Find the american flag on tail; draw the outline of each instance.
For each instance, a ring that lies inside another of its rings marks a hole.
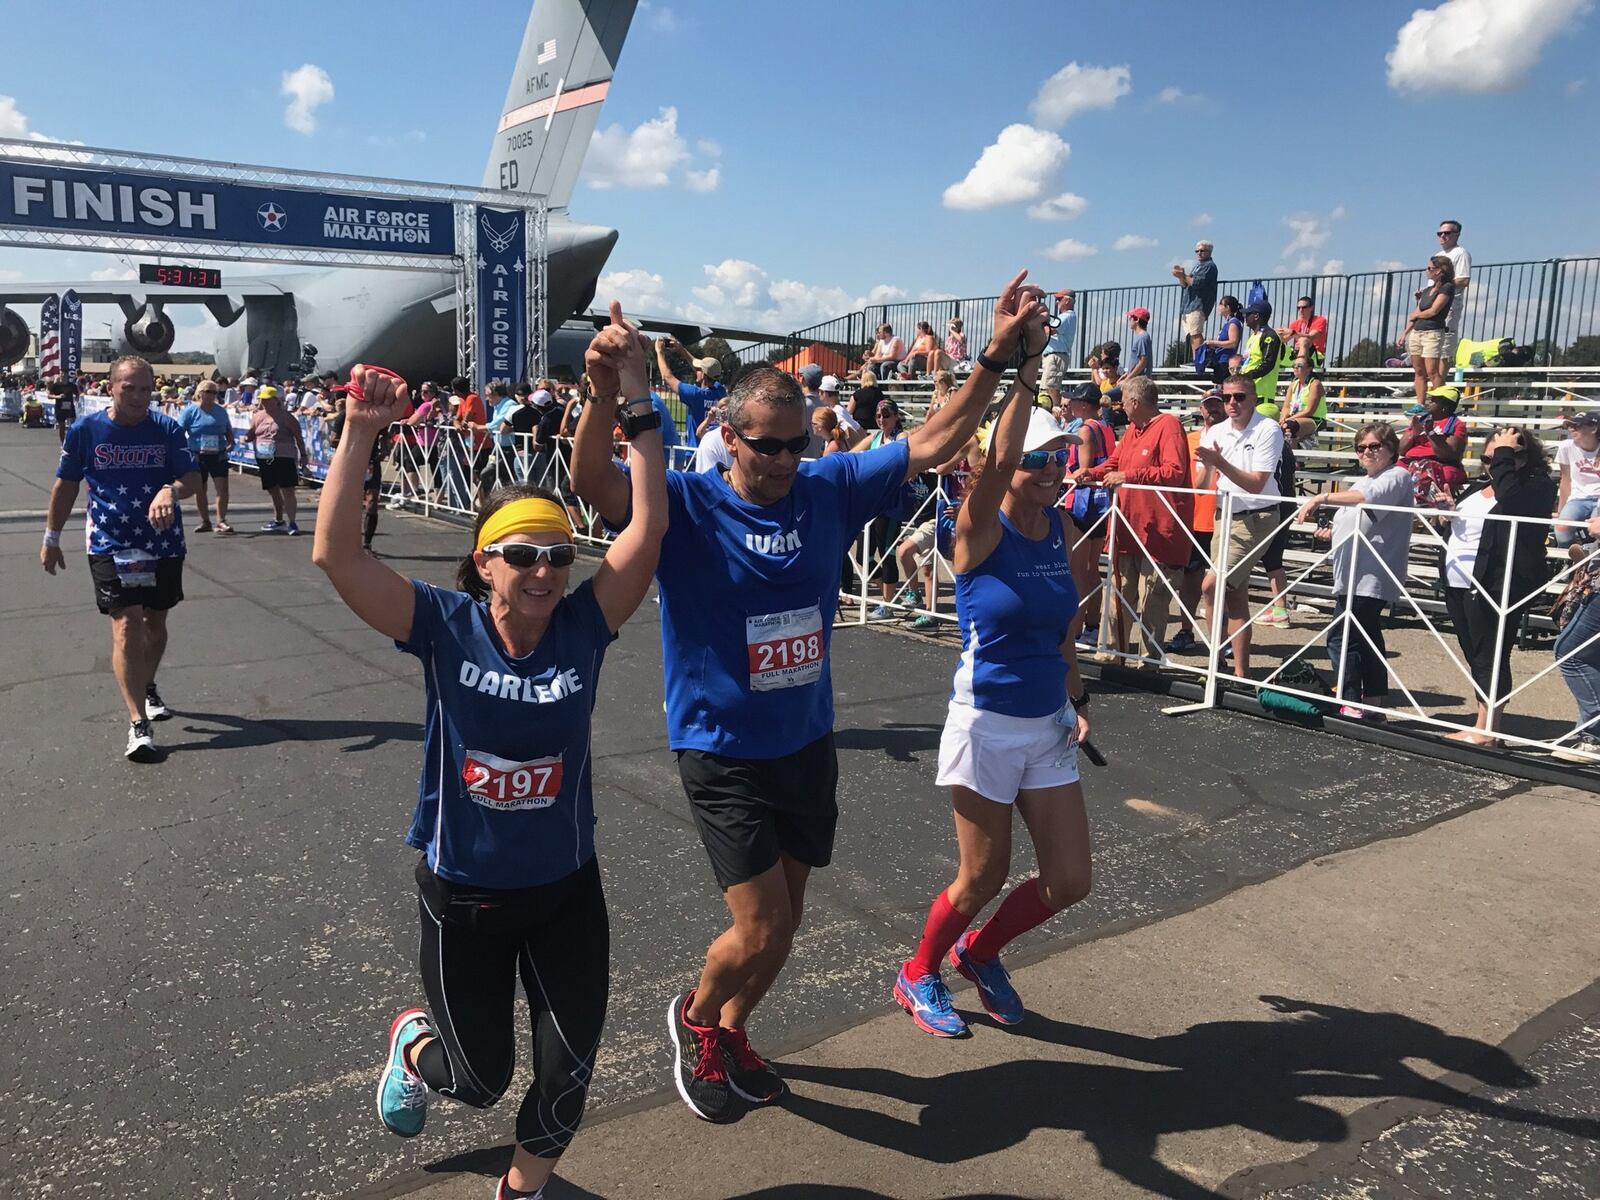
[[[550,39],[543,42],[536,60],[540,65],[553,61],[557,56],[557,43],[555,39]]]

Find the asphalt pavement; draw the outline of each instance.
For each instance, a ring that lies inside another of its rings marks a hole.
[[[108,623],[95,613],[76,520],[65,575],[48,579],[37,566],[38,520],[0,518],[0,559],[8,585],[0,602],[0,717],[13,785],[0,852],[0,920],[10,997],[0,1016],[12,1063],[0,1091],[9,1119],[0,1128],[0,1195],[273,1197],[395,1193],[459,1175],[479,1189],[510,1135],[511,1109],[482,1114],[441,1104],[423,1138],[399,1143],[378,1127],[371,1096],[390,1015],[418,999],[413,854],[401,841],[415,800],[422,700],[417,666],[348,613],[310,563],[310,540],[247,532],[230,540],[195,534],[161,684],[176,717],[156,727],[167,761],[140,768],[121,759],[126,724],[109,673]],[[1163,924],[1335,853],[1409,836],[1527,791],[1514,780],[1219,712],[1164,717],[1161,698],[1106,690],[1094,703],[1095,740],[1111,764],[1087,775],[1097,877],[1090,899],[1024,938],[1011,959],[1021,963]],[[947,800],[932,778],[954,654],[947,646],[850,627],[834,638],[842,815],[835,865],[817,875],[793,958],[752,1031],[760,1047],[786,1056],[883,1015],[894,969],[915,942],[929,898],[952,877],[956,861]],[[584,1139],[647,1116],[667,1099],[669,1051],[660,1017],[671,994],[689,984],[724,915],[664,741],[656,607],[647,600],[608,655],[596,711],[594,745],[599,850],[613,917],[613,997]],[[446,584],[464,547],[461,530],[385,513],[377,547],[400,571]],[[41,508],[54,455],[41,433],[0,425],[0,513]],[[901,1194],[806,1191],[803,1175],[783,1195]],[[1032,866],[1019,836],[1014,879]],[[253,500],[254,479],[235,477],[236,495]]]

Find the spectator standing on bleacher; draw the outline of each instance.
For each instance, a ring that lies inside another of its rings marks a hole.
[[[1276,476],[1285,447],[1281,426],[1257,412],[1258,393],[1253,382],[1241,375],[1229,378],[1222,388],[1227,420],[1207,428],[1194,455],[1204,468],[1198,487],[1215,490],[1232,502],[1231,519],[1226,531],[1227,573],[1220,581],[1214,569],[1202,585],[1210,604],[1224,603],[1227,632],[1233,646],[1235,675],[1248,678],[1251,630],[1248,624],[1248,586],[1253,567],[1267,554],[1278,522],[1277,509],[1281,499]]]
[[[1414,385],[1418,403],[1422,403],[1428,389],[1443,386],[1446,369],[1454,353],[1453,344],[1448,339],[1448,323],[1457,292],[1452,278],[1453,264],[1448,255],[1438,254],[1430,259],[1427,269],[1428,287],[1418,293],[1417,308],[1411,313],[1398,341],[1409,354],[1414,374]]]
[[[1245,323],[1249,331],[1244,350],[1244,361],[1238,373],[1252,385],[1256,395],[1256,414],[1275,422],[1278,418],[1277,389],[1284,349],[1282,340],[1270,324],[1272,309],[1269,302],[1258,301],[1245,306]]]
[[[704,420],[708,410],[728,394],[720,381],[722,370],[721,361],[712,355],[696,359],[674,338],[667,336],[656,340],[655,347],[658,367],[665,385],[685,406],[688,416],[686,428],[698,428]],[[668,356],[668,350],[681,351],[689,360],[695,372],[693,383],[680,380],[671,368]]]
[[[1446,736],[1486,747],[1499,742],[1487,732],[1491,696],[1503,700],[1512,690],[1510,659],[1517,628],[1529,607],[1523,602],[1543,589],[1551,575],[1545,551],[1546,521],[1554,506],[1556,487],[1549,474],[1546,448],[1533,430],[1518,425],[1496,429],[1481,453],[1488,477],[1470,485],[1456,501],[1446,553],[1446,608],[1475,687],[1477,714],[1475,726]],[[1533,517],[1539,520],[1515,522],[1487,519],[1493,516]]]
[[[1113,492],[1117,523],[1114,567],[1121,596],[1113,631],[1118,651],[1127,651],[1129,604],[1141,625],[1147,656],[1158,661],[1162,658],[1172,598],[1177,595],[1190,548],[1186,527],[1192,519],[1192,497],[1186,490],[1161,492],[1139,488],[1123,489],[1124,483],[1156,488],[1188,489],[1191,479],[1189,451],[1179,418],[1160,411],[1155,384],[1148,377],[1136,377],[1124,383],[1121,403],[1129,421],[1111,454],[1101,465],[1080,471],[1074,482],[1096,481]]]
[[[1288,326],[1277,331],[1295,356],[1308,355],[1319,369],[1325,358],[1328,334],[1327,316],[1314,313],[1314,303],[1310,296],[1301,296],[1296,302],[1296,317]]]
[[[1398,463],[1399,445],[1394,430],[1386,423],[1370,423],[1358,430],[1353,444],[1364,474],[1347,489],[1312,496],[1298,512],[1300,522],[1313,521],[1322,506],[1338,507],[1331,529],[1335,613],[1328,640],[1328,653],[1337,681],[1336,693],[1341,717],[1381,721],[1384,714],[1359,708],[1363,703],[1383,705],[1389,689],[1383,622],[1384,607],[1403,598],[1414,517],[1411,512],[1364,509],[1367,504],[1410,510],[1415,502],[1410,476]]]
[[[1181,329],[1189,340],[1191,356],[1197,352],[1204,337],[1204,329],[1216,300],[1219,283],[1217,268],[1212,258],[1213,244],[1206,240],[1196,242],[1195,251],[1197,262],[1191,271],[1186,272],[1180,264],[1172,266],[1172,274],[1182,286]]]
[[[1046,346],[1041,367],[1041,383],[1051,399],[1052,408],[1061,404],[1064,380],[1071,367],[1071,355],[1076,333],[1078,316],[1075,310],[1075,295],[1070,289],[1061,289],[1054,294],[1056,307],[1050,339]]]
[[[1218,302],[1217,310],[1222,321],[1217,338],[1203,340],[1204,361],[1196,357],[1198,373],[1203,374],[1208,368],[1215,383],[1220,387],[1230,373],[1230,360],[1236,356],[1242,356],[1244,347],[1244,325],[1240,318],[1241,304],[1233,295],[1224,295]]]
[[[890,324],[886,323],[877,328],[874,346],[864,365],[873,370],[878,380],[891,378],[906,355],[905,345],[901,339],[895,335]]]
[[[1587,559],[1574,571],[1551,613],[1558,632],[1553,649],[1562,675],[1576,702],[1578,720],[1573,740],[1553,750],[1552,756],[1567,762],[1600,763],[1600,554],[1592,540],[1600,536],[1600,517],[1591,516],[1583,532],[1589,540]]]
[[[1567,420],[1568,437],[1558,445],[1555,458],[1559,469],[1558,516],[1563,521],[1586,522],[1595,514],[1597,500],[1600,496],[1600,412],[1590,410]],[[1567,548],[1572,559],[1582,558],[1583,548],[1577,544],[1584,530],[1576,524],[1556,527],[1556,545]]]
[[[967,363],[970,357],[962,318],[956,317],[947,321],[947,333],[942,352],[948,361],[942,365],[953,370]]]
[[[1128,311],[1127,315],[1132,333],[1128,355],[1131,364],[1119,382],[1141,377],[1153,377],[1153,357],[1152,340],[1148,332],[1149,310],[1143,307],[1137,307]]]
[[[1465,306],[1465,293],[1470,283],[1471,254],[1459,244],[1462,227],[1459,221],[1448,219],[1440,222],[1436,234],[1438,241],[1438,252],[1450,258],[1453,268],[1452,281],[1456,297],[1449,312],[1443,349],[1446,365],[1453,365],[1456,348],[1459,342],[1463,311]],[[1422,291],[1417,294],[1420,300]]]

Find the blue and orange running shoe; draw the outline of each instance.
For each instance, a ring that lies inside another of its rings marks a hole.
[[[911,1016],[920,1029],[935,1036],[949,1038],[959,1038],[967,1035],[969,1031],[964,1019],[954,1010],[948,989],[939,975],[927,975],[911,978],[903,964],[893,988],[894,998]]]
[[[1008,973],[997,957],[986,963],[976,962],[967,951],[971,941],[976,935],[976,931],[968,930],[956,941],[949,954],[950,963],[966,978],[976,984],[981,1001],[988,1014],[997,1022],[1004,1025],[1019,1024],[1025,1015],[1025,1007],[1009,978]]]

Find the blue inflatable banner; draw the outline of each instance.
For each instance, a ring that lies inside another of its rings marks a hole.
[[[476,389],[483,396],[489,381],[498,379],[514,383],[525,377],[527,336],[525,237],[525,213],[519,210],[508,211],[479,206],[476,211],[477,226],[478,354],[474,365]]]
[[[455,252],[454,209],[450,203],[239,184],[171,175],[87,169],[44,162],[0,161],[0,226],[78,233],[107,233],[128,236],[448,257]]]
[[[76,383],[80,372],[83,347],[83,307],[77,293],[69,289],[62,295],[60,305],[60,358],[62,374],[69,381]]]

